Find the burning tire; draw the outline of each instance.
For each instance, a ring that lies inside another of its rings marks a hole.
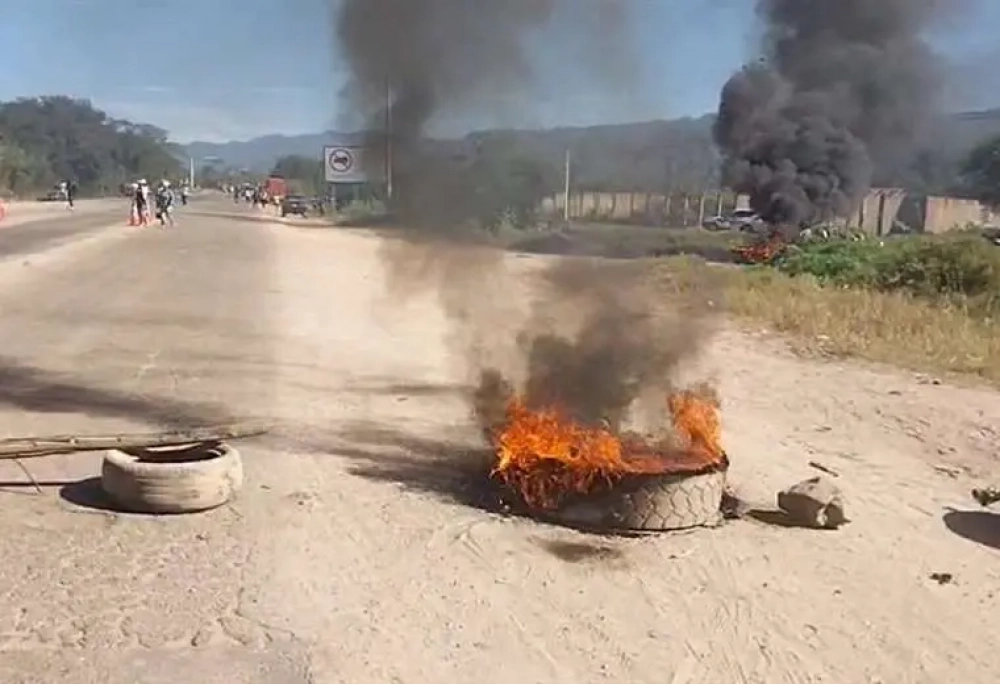
[[[555,522],[575,527],[601,530],[636,531],[665,531],[718,526],[722,521],[721,504],[726,481],[726,471],[721,469],[699,474],[681,475],[643,476],[624,481],[606,494],[569,503],[549,516]]]
[[[721,524],[722,504],[729,462],[721,443],[718,399],[709,386],[699,386],[671,393],[666,399],[673,426],[673,435],[655,436],[631,432],[619,433],[606,422],[599,426],[579,424],[557,408],[533,409],[519,399],[509,400],[504,411],[485,402],[477,409],[485,424],[502,426],[489,431],[497,450],[497,462],[492,472],[515,496],[515,503],[530,515],[568,526],[597,531],[663,531]]]
[[[181,513],[202,511],[218,507],[230,501],[243,485],[242,462],[238,451],[225,443],[213,443],[120,451],[115,449],[106,452],[102,467],[101,485],[104,492],[117,504],[127,511],[146,513]]]

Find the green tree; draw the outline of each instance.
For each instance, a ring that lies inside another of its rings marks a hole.
[[[554,192],[557,186],[558,173],[554,167],[537,160],[520,156],[510,156],[482,151],[473,164],[470,177],[474,187],[473,194],[476,220],[486,228],[494,230],[503,224],[520,229],[528,228],[536,223],[542,200]]]
[[[962,176],[964,187],[969,194],[985,204],[994,207],[1000,206],[1000,136],[996,136],[983,142],[972,149],[962,166]]]
[[[181,171],[181,164],[175,147],[168,143],[166,132],[154,126],[111,118],[88,101],[62,96],[45,96],[0,103],[0,139],[6,161],[0,163],[0,187],[19,194],[50,185],[62,179],[74,179],[83,193],[107,193],[138,177],[156,178],[177,176]]]
[[[32,156],[19,146],[11,143],[0,143],[0,192],[6,192],[16,195],[23,194],[38,186],[45,176],[46,171],[43,161]]]

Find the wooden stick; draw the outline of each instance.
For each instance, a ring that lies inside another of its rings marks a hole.
[[[34,487],[36,494],[43,494],[44,492],[36,478],[32,474],[28,468],[24,464],[21,459],[13,459],[15,464],[18,466]]]
[[[268,426],[233,424],[229,425],[201,427],[167,432],[105,435],[62,435],[38,437],[0,439],[0,460],[14,460],[66,453],[112,449],[132,449],[189,444],[203,442],[213,442],[258,436],[268,432]]]
[[[834,477],[840,477],[839,473],[833,469],[817,461],[809,461],[808,465],[811,467],[826,473]]]

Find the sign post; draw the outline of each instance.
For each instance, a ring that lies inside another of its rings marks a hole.
[[[324,147],[324,154],[325,179],[328,183],[341,184],[356,184],[367,183],[369,179],[365,166],[364,155],[365,151],[364,147],[356,145],[337,145]]]

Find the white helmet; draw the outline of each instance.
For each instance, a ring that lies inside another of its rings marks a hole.
[[[166,188],[169,188],[170,186],[171,185],[169,180],[168,180],[165,179],[161,181],[162,186]]]
[[[137,182],[141,185],[147,185],[147,180],[144,178],[142,178]]]

